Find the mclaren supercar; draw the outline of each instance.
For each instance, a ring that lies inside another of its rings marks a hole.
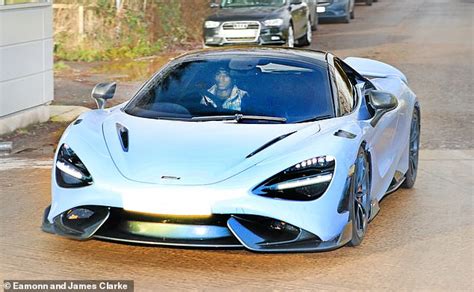
[[[128,102],[106,109],[106,101],[114,96],[116,83],[99,83],[91,93],[99,108],[81,115],[67,128],[59,142],[52,171],[52,204],[45,210],[42,227],[44,231],[80,240],[94,238],[130,243],[208,248],[245,248],[252,251],[271,252],[291,252],[331,250],[345,245],[358,246],[364,238],[370,221],[378,214],[380,199],[400,187],[410,188],[414,185],[417,172],[420,129],[420,108],[416,95],[409,89],[405,75],[395,68],[379,61],[353,57],[342,60],[330,53],[290,48],[228,48],[193,52],[174,59],[151,77]]]

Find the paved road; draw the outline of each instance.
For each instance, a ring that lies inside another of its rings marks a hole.
[[[77,242],[43,233],[39,230],[42,209],[49,204],[49,161],[6,159],[0,161],[0,280],[9,279],[134,279],[138,290],[177,289],[224,289],[244,290],[261,288],[282,290],[291,289],[329,289],[333,290],[376,289],[473,290],[474,217],[473,212],[473,170],[474,150],[472,137],[472,94],[474,49],[473,44],[473,25],[474,5],[472,1],[451,0],[401,1],[380,0],[371,7],[356,6],[357,19],[351,24],[325,24],[315,36],[317,48],[328,49],[342,56],[368,56],[394,64],[406,72],[412,87],[418,94],[422,104],[423,140],[419,176],[415,189],[398,191],[385,199],[381,205],[381,212],[370,225],[366,239],[359,248],[345,248],[325,253],[287,254],[280,255],[256,254],[241,250],[231,251],[162,248],[116,244],[100,241]]]
[[[370,7],[356,6],[356,20],[348,25],[341,24],[323,25],[320,34],[315,35],[315,48],[331,51],[340,57],[355,56],[373,58],[394,65],[407,75],[411,87],[417,94],[421,102],[423,123],[422,147],[430,149],[474,149],[473,129],[474,123],[473,89],[474,77],[474,21],[474,0],[411,0],[395,1],[383,0]]]

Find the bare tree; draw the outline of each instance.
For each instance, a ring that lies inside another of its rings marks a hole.
[[[122,30],[122,21],[124,17],[124,10],[123,8],[125,0],[115,0],[116,12],[116,17],[115,36],[115,41],[117,45],[120,42]]]

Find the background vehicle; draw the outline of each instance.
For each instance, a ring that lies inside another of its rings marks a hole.
[[[312,41],[310,12],[306,3],[301,0],[222,0],[220,6],[214,3],[210,6],[215,8],[215,12],[206,19],[204,23],[204,46],[217,46],[237,44],[283,45],[291,47],[296,45],[300,46],[309,45]]]
[[[341,21],[347,23],[349,23],[352,18],[353,20],[355,16],[354,7],[355,5],[354,0],[318,0],[318,8],[320,13],[318,14],[319,20],[328,21]]]
[[[373,2],[377,2],[373,0],[355,0],[356,3],[364,3],[369,6],[371,6]]]
[[[349,58],[344,61],[328,53],[305,50],[263,48],[198,51],[175,59],[153,76],[129,102],[106,110],[105,101],[113,97],[116,83],[98,84],[92,93],[100,109],[85,113],[69,126],[60,140],[52,173],[52,205],[46,209],[43,225],[45,231],[82,240],[94,237],[125,242],[183,246],[218,247],[233,247],[242,246],[254,251],[312,251],[333,249],[348,244],[358,246],[366,234],[368,223],[379,211],[378,203],[385,195],[401,186],[412,187],[416,179],[420,128],[420,111],[416,96],[408,87],[406,77],[392,66],[369,59]],[[231,97],[237,108],[225,108],[221,97],[211,90],[222,86],[244,94]],[[205,103],[206,97],[221,102],[222,106]],[[229,72],[226,80],[220,78],[222,71]]]

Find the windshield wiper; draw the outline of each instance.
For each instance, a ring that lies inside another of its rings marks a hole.
[[[227,121],[234,120],[237,122],[239,122],[247,120],[254,120],[267,121],[284,123],[288,120],[286,118],[280,117],[264,116],[250,115],[237,114],[233,115],[223,115],[207,116],[195,117],[191,118],[191,120],[196,121]]]
[[[179,117],[175,117],[159,116],[155,116],[152,118],[162,120],[180,121],[192,121],[191,118]]]
[[[299,123],[312,122],[326,119],[330,118],[334,118],[333,117],[332,115],[323,115],[325,116],[320,116],[307,119],[298,121],[296,122]]]

